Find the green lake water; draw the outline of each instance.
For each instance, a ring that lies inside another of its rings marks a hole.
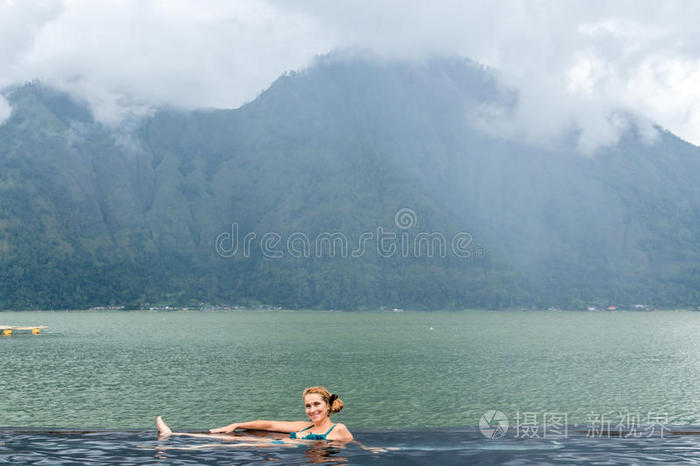
[[[569,423],[585,424],[592,413],[632,413],[646,417],[649,412],[666,413],[671,424],[700,424],[700,313],[676,311],[642,313],[518,312],[346,313],[336,312],[1,312],[0,325],[44,324],[50,327],[40,335],[22,334],[0,337],[0,427],[123,428],[152,428],[156,415],[162,415],[176,429],[202,429],[255,418],[300,420],[305,418],[301,397],[303,387],[320,384],[340,394],[346,408],[334,418],[356,429],[456,426],[477,426],[484,411],[495,409],[514,419],[517,413],[566,412]]]

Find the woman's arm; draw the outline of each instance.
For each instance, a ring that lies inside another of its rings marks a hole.
[[[289,433],[298,431],[310,425],[311,423],[307,421],[285,421],[263,420],[256,420],[252,421],[240,423],[235,423],[222,427],[214,429],[210,429],[210,433],[232,433],[237,429],[244,429],[270,431]]]
[[[353,436],[344,424],[338,423],[335,427],[333,431],[328,435],[327,439],[330,440],[344,441],[347,442],[353,440]]]

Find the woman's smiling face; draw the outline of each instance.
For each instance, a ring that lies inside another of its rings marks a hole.
[[[328,418],[328,406],[320,394],[312,393],[314,394],[309,394],[304,398],[306,414],[312,422],[318,424],[322,422],[326,416]]]

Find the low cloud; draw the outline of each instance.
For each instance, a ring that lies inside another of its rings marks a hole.
[[[11,114],[12,110],[11,106],[5,98],[0,94],[0,126],[2,126],[9,118]]]
[[[654,2],[650,1],[564,1],[525,2],[515,1],[498,1],[480,4],[474,2],[448,1],[433,3],[388,0],[380,3],[358,0],[349,5],[313,0],[287,6],[312,15],[344,41],[392,58],[419,59],[432,54],[453,54],[468,57],[497,71],[503,87],[517,92],[516,108],[485,107],[470,116],[488,131],[500,131],[500,136],[517,138],[540,144],[549,144],[574,130],[578,135],[578,149],[589,154],[602,146],[615,144],[624,129],[633,124],[649,143],[657,137],[651,120],[696,144],[700,144],[700,35],[695,20],[700,16],[700,3],[687,1]]]
[[[103,122],[117,122],[130,115],[142,115],[161,105],[188,109],[209,107],[235,108],[252,99],[283,72],[307,66],[315,55],[326,52],[329,47],[321,41],[312,21],[302,15],[284,12],[262,1],[231,2],[222,0],[207,2],[181,1],[166,2],[65,0],[51,3],[55,5],[44,14],[29,14],[25,3],[0,1],[0,16],[22,18],[28,30],[10,35],[0,27],[0,41],[6,49],[20,52],[1,55],[0,87],[37,79],[44,83],[80,97],[89,103],[96,117]]]
[[[586,154],[616,142],[625,125],[634,125],[653,142],[653,121],[696,144],[700,144],[700,35],[695,21],[700,15],[700,4],[691,1],[545,2],[497,1],[484,4],[448,0],[430,3],[412,0],[373,2],[362,0],[328,2],[324,0],[288,2],[279,0],[236,2],[213,0],[205,3],[188,0],[142,2],[133,0],[48,0],[33,2],[0,1],[0,87],[37,79],[87,100],[100,121],[116,122],[131,114],[146,114],[158,106],[235,108],[251,100],[280,74],[309,66],[314,56],[345,48],[357,48],[390,59],[421,60],[432,55],[466,56],[497,71],[503,87],[515,90],[518,102],[514,108],[483,107],[470,115],[473,123],[504,135],[546,145],[573,129],[578,135],[578,148]]]

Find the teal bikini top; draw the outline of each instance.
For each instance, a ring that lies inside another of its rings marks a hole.
[[[310,433],[305,436],[300,438],[306,440],[326,440],[326,436],[332,431],[336,424],[335,424],[324,434],[318,434]],[[296,432],[292,432],[289,437],[292,439],[297,439]],[[302,432],[310,429],[314,426],[312,425],[300,431]]]

